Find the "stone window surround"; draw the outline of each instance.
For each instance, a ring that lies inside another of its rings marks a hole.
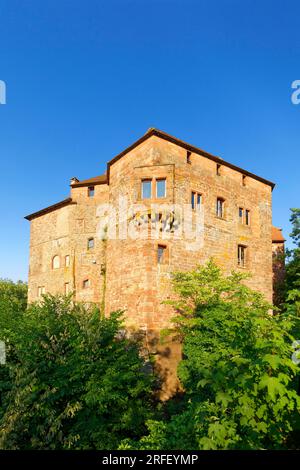
[[[216,202],[215,214],[218,219],[226,220],[226,199],[225,201],[224,197],[218,196],[217,195]],[[219,200],[221,204],[221,215],[219,215]]]
[[[167,176],[155,176],[153,177],[145,177],[141,178],[140,183],[140,198],[142,201],[149,200],[156,200],[160,201],[166,199],[167,197],[168,180]],[[149,198],[143,198],[142,189],[143,182],[151,182],[151,197]],[[164,180],[165,182],[165,196],[163,197],[157,197],[157,182]]]
[[[251,223],[251,210],[240,205],[238,209],[238,215],[239,223],[247,227],[250,227]],[[240,215],[240,211],[242,211],[242,218]],[[247,222],[248,219],[248,224]]]
[[[249,268],[249,251],[248,246],[240,243],[237,245],[237,264],[238,268],[246,269]]]

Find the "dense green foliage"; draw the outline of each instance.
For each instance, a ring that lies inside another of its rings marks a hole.
[[[286,276],[286,299],[285,308],[296,315],[300,318],[300,209],[291,209],[292,213],[291,214],[290,221],[292,224],[292,231],[290,235],[296,248],[287,251]]]
[[[262,296],[246,287],[244,274],[236,273],[227,276],[212,262],[193,271],[173,274],[173,281],[178,300],[171,302],[176,312],[172,331],[182,343],[183,357],[178,367],[178,374],[183,392],[162,405],[154,401],[156,382],[152,370],[141,356],[141,345],[139,339],[125,336],[121,312],[114,313],[108,318],[102,318],[99,311],[72,302],[70,298],[45,296],[41,303],[26,307],[27,288],[25,284],[0,281],[0,339],[6,342],[7,365],[0,365],[0,449],[151,449],[155,450],[226,449],[264,449],[299,448],[300,426],[299,367],[291,360],[294,337],[300,340],[300,209],[293,209],[291,217],[293,228],[291,235],[296,247],[288,252],[286,269],[285,300],[282,309],[270,314],[271,306],[266,303]]]
[[[10,309],[0,311],[0,325],[1,339],[7,343],[7,366],[0,366],[6,384],[1,391],[0,440],[0,448],[9,449],[116,449],[123,438],[130,436],[134,439],[144,431],[144,420],[149,417],[152,392],[152,377],[144,371],[144,362],[139,355],[139,343],[135,340],[127,339],[122,332],[120,313],[112,314],[109,319],[100,318],[98,310],[91,311],[79,305],[72,304],[69,298],[45,296],[41,305],[36,304],[20,313],[16,310],[17,318]],[[0,304],[5,304],[5,298]]]
[[[298,369],[291,359],[292,350],[291,345],[292,339],[290,332],[293,327],[292,317],[283,314],[271,316],[269,311],[270,307],[260,294],[252,291],[243,284],[244,274],[235,273],[226,278],[212,262],[191,272],[174,274],[174,286],[179,300],[173,303],[178,313],[174,321],[176,330],[183,342],[183,358],[178,369],[180,379],[185,391],[183,399],[178,403],[166,409],[167,419],[148,421],[149,434],[142,438],[137,445],[131,441],[123,442],[123,448],[170,449],[270,449],[283,447],[291,427],[293,418],[300,408],[300,400],[293,387],[293,379]]]

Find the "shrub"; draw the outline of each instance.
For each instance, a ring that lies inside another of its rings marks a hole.
[[[167,406],[166,411],[168,419],[147,421],[149,434],[141,439],[138,445],[128,441],[123,442],[123,448],[188,449],[271,449],[284,447],[294,415],[299,412],[300,400],[293,387],[293,379],[298,369],[291,359],[292,351],[291,344],[293,339],[290,333],[295,320],[288,314],[270,316],[270,307],[260,294],[249,289],[244,283],[245,275],[238,273],[233,273],[227,277],[223,276],[219,268],[211,262],[193,271],[174,274],[174,287],[179,299],[172,303],[177,312],[174,322],[175,328],[183,344],[183,358],[178,367],[178,374],[185,393],[184,398],[170,415]]]
[[[0,318],[1,336],[8,344],[6,372],[10,378],[10,386],[2,400],[2,415],[0,415],[0,448],[6,449],[116,449],[123,438],[128,437],[135,439],[145,432],[144,421],[151,416],[152,376],[144,372],[144,362],[139,353],[139,342],[119,334],[122,327],[121,313],[117,312],[106,318],[101,318],[98,309],[91,310],[71,302],[70,298],[62,297],[55,297],[47,295],[41,304],[34,304],[22,313],[22,320],[14,324],[14,331],[8,327],[3,331],[3,323]],[[5,317],[6,313],[0,312]]]

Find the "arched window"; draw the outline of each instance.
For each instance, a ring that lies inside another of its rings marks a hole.
[[[52,267],[53,269],[57,269],[60,268],[60,257],[57,255],[53,257],[52,262]]]

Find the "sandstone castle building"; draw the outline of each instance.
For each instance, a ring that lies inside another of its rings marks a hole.
[[[106,174],[82,181],[72,178],[69,198],[58,203],[27,216],[31,224],[29,282],[29,302],[37,301],[44,293],[72,293],[77,301],[98,303],[106,313],[119,309],[125,310],[128,324],[148,331],[160,329],[168,325],[172,310],[161,302],[173,296],[170,279],[172,271],[189,270],[213,258],[227,273],[234,269],[250,272],[252,276],[247,282],[250,287],[263,293],[268,300],[272,302],[273,288],[273,255],[282,252],[284,241],[280,229],[272,227],[272,197],[273,183],[156,129],[150,128],[145,135],[108,162]],[[198,242],[184,233],[176,237],[176,231],[183,228],[182,207],[191,211],[190,225],[194,231],[200,223]],[[277,262],[275,272],[277,277],[282,275],[282,267]],[[131,236],[139,234],[139,230],[143,230],[144,237]]]

